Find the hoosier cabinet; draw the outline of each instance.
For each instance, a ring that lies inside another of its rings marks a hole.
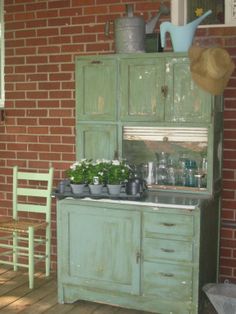
[[[77,158],[108,159],[124,158],[132,165],[137,173],[147,180],[148,190],[137,199],[77,197],[71,194],[59,198],[57,202],[58,262],[58,297],[60,303],[70,303],[80,299],[104,303],[158,313],[201,314],[202,304],[202,288],[205,283],[216,281],[218,272],[219,228],[221,181],[222,122],[223,112],[222,97],[214,97],[200,89],[192,80],[187,55],[178,53],[142,53],[134,54],[76,57],[76,140]]]

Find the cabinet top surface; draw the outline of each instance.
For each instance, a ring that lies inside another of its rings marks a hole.
[[[117,57],[117,58],[121,57],[122,58],[126,57],[134,58],[138,58],[143,57],[141,58],[160,57],[169,57],[173,58],[178,57],[188,57],[188,54],[185,52],[156,52],[154,53],[134,53],[116,54],[117,53],[111,54],[104,54],[88,55],[84,55],[76,56],[76,59],[80,59],[81,58],[85,59],[89,59],[97,57],[108,58],[112,58]]]
[[[176,195],[175,193],[165,193],[153,191],[146,193],[146,195],[139,200],[132,200],[101,199],[84,198],[78,199],[69,198],[63,199],[67,202],[69,200],[80,202],[87,201],[92,202],[103,203],[124,204],[129,205],[144,206],[151,207],[155,206],[162,207],[167,207],[185,209],[189,209],[193,210],[199,208],[204,202],[209,200],[209,196],[205,196],[197,197],[192,195],[180,194]]]

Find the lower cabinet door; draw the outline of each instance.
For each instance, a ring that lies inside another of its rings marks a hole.
[[[127,292],[134,294],[139,294],[140,286],[139,282],[140,270],[140,262],[138,258],[140,250],[140,213],[135,211],[126,211],[106,208],[87,206],[72,206],[68,209],[63,209],[61,212],[62,234],[61,245],[63,249],[62,264],[63,281],[82,287],[91,287],[91,289],[103,289],[116,291]]]
[[[181,301],[186,302],[191,300],[192,292],[192,270],[191,266],[187,266],[176,264],[167,263],[163,261],[164,262],[154,262],[156,263],[148,262],[144,262],[143,267],[143,295],[152,295],[163,300],[177,301]]]

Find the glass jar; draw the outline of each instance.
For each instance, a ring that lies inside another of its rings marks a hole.
[[[185,163],[185,186],[192,187],[196,187],[197,185],[197,176],[196,178],[197,172],[197,164],[195,160],[186,160]]]

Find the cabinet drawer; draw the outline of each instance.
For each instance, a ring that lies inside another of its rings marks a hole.
[[[193,225],[193,216],[184,215],[178,214],[153,213],[144,213],[143,220],[143,225],[144,237],[155,237],[157,233],[173,235],[192,236],[194,232]]]
[[[155,261],[159,259],[163,259],[170,260],[185,262],[192,262],[193,251],[192,248],[192,242],[188,241],[184,241],[164,239],[156,239],[144,238],[143,243],[143,245],[144,259],[150,261]]]
[[[158,263],[144,262],[143,277],[143,295],[154,295],[162,299],[166,299],[171,298],[171,300],[188,301],[191,299],[192,291],[192,268],[190,267],[164,263]]]

